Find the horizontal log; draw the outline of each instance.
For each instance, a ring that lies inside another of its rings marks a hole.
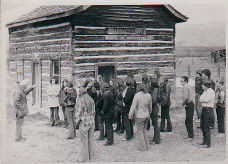
[[[22,30],[21,30],[10,32],[10,35],[14,37],[25,37],[23,36],[34,34],[34,33],[41,34],[53,33],[60,32],[70,31],[70,27],[71,28],[69,21],[68,23],[64,23],[55,25],[47,26],[38,27],[34,27],[27,29],[29,28]]]
[[[10,44],[10,48],[23,47],[41,46],[52,45],[66,44],[70,44],[71,42],[70,38],[64,38],[66,39],[59,38],[61,39],[44,40],[34,41],[24,42],[12,43]]]
[[[145,61],[158,60],[156,61],[167,59],[173,59],[174,61],[174,55],[172,54],[142,54],[140,55],[128,55],[106,56],[101,56],[77,57],[74,58],[76,64],[85,63],[85,64],[90,63],[110,62],[114,62],[129,61]]]
[[[16,43],[23,42],[36,41],[45,40],[60,39],[60,38],[65,39],[70,38],[71,36],[70,32],[58,32],[60,33],[55,33],[43,35],[33,35],[28,37],[16,38],[11,38],[9,39],[10,43]]]
[[[34,45],[33,47],[24,47],[10,48],[9,51],[10,54],[15,54],[32,53],[37,53],[54,52],[69,52],[70,50],[70,45],[68,44],[65,44],[61,45],[54,45],[42,46],[38,46]]]
[[[164,60],[160,61],[141,61],[119,62],[118,63],[112,62],[103,62],[102,64],[112,65],[115,64],[117,68],[117,70],[123,68],[135,68],[133,67],[142,68],[146,68],[163,67],[173,67],[174,65],[174,60]],[[79,64],[73,67],[73,69],[79,71],[94,70],[95,68],[96,63],[87,63],[83,64]]]
[[[173,36],[171,35],[74,35],[73,40],[76,41],[103,41],[107,40],[120,41],[126,40],[124,41],[132,41],[149,40],[156,40],[167,41],[171,41],[173,40]]]
[[[37,54],[39,55],[35,57],[34,54],[30,53],[26,54],[11,54],[11,58],[23,59],[25,58],[31,60],[37,59],[35,60],[44,59],[50,59],[48,60],[52,59],[55,60],[53,59],[65,58],[69,58],[73,56],[68,52],[49,52],[47,53],[43,53]]]
[[[116,51],[121,50],[119,51],[124,50],[150,50],[157,49],[155,50],[171,49],[174,47],[170,46],[168,47],[108,47],[102,48],[104,47],[100,48],[76,48],[73,50],[77,52],[94,51],[92,52],[97,51],[110,51],[114,50]]]
[[[168,47],[173,46],[173,43],[168,41],[164,41],[163,43],[162,41],[147,43],[149,42],[139,43],[132,43],[130,40],[127,44],[127,42],[123,43],[120,43],[121,41],[119,43],[117,42],[111,43],[113,42],[103,42],[93,43],[95,42],[91,43],[92,42],[88,43],[81,43],[77,42],[72,46],[75,48],[95,48],[102,47],[100,48],[105,47]]]
[[[120,55],[127,55],[125,54],[131,55],[138,54],[136,55],[143,54],[158,54],[169,53],[173,53],[173,48],[156,49],[152,48],[154,49],[137,49],[121,50],[113,48],[113,50],[109,50],[97,51],[93,50],[95,51],[85,51],[73,52],[74,56],[79,57],[87,56],[85,57],[92,56],[103,56]]]

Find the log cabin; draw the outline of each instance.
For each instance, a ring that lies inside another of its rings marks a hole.
[[[70,77],[75,79],[96,78],[99,74],[106,80],[118,78],[124,78],[129,73],[134,74],[137,80],[139,74],[146,73],[151,74],[155,69],[159,68],[162,74],[172,77],[175,77],[175,57],[174,53],[175,43],[175,24],[188,21],[188,17],[179,12],[169,5],[94,5],[90,6],[62,5],[53,5],[49,6],[42,6],[10,23],[7,24],[9,32],[9,53],[8,60],[10,77],[13,82],[18,82],[27,78],[38,85],[31,95],[31,103],[39,107],[47,106],[47,93],[46,89],[49,84],[52,77],[59,78],[59,85],[63,79]]]

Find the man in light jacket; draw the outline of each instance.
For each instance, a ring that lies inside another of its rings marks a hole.
[[[27,80],[22,80],[20,83],[19,88],[15,95],[14,105],[16,110],[16,137],[15,141],[18,142],[25,141],[26,138],[23,138],[22,135],[22,130],[23,126],[24,118],[28,113],[27,99],[26,96],[31,92],[34,87],[35,89],[35,85],[34,85],[30,88],[28,88],[28,85],[29,81]]]
[[[186,113],[185,125],[187,130],[188,136],[186,139],[190,139],[194,138],[193,125],[194,106],[193,100],[194,98],[194,90],[190,87],[188,82],[189,80],[187,76],[183,76],[182,78],[181,76],[181,84],[183,85],[182,94],[182,105],[185,107]]]

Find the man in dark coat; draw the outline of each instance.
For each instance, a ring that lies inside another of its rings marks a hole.
[[[160,97],[161,113],[161,120],[160,131],[163,132],[164,132],[165,124],[165,120],[167,120],[167,127],[166,132],[172,132],[172,126],[170,117],[169,112],[169,108],[171,104],[170,99],[171,87],[168,81],[168,78],[165,78],[165,79],[161,86],[160,91]]]
[[[129,139],[133,138],[133,133],[134,135],[133,129],[133,125],[132,120],[129,119],[128,116],[132,103],[135,93],[134,82],[133,83],[132,79],[128,79],[126,82],[127,87],[125,91],[123,93],[124,107],[123,114],[123,118],[124,126],[126,133],[126,138],[121,139],[124,140],[131,140]]]
[[[107,142],[103,145],[105,146],[112,145],[113,143],[113,127],[112,127],[114,116],[114,110],[115,102],[113,93],[110,90],[110,86],[107,82],[104,86],[104,98],[103,107],[101,111],[101,112],[103,115],[103,117],[105,121],[105,127],[107,131]]]
[[[156,78],[151,78],[151,89],[152,105],[152,112],[150,116],[152,121],[152,124],[154,128],[154,135],[153,140],[149,143],[154,144],[159,144],[160,142],[160,128],[158,122],[158,115],[159,111],[158,96],[159,88],[158,83],[158,79]]]
[[[199,99],[203,92],[202,86],[203,82],[202,76],[202,72],[201,70],[197,70],[196,72],[195,85],[195,108],[198,120],[199,119],[200,119],[202,111],[202,105],[200,101],[199,100]]]

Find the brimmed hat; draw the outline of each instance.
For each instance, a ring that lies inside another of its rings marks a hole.
[[[20,86],[28,86],[29,82],[29,80],[25,79],[27,80],[23,80],[20,82]]]

